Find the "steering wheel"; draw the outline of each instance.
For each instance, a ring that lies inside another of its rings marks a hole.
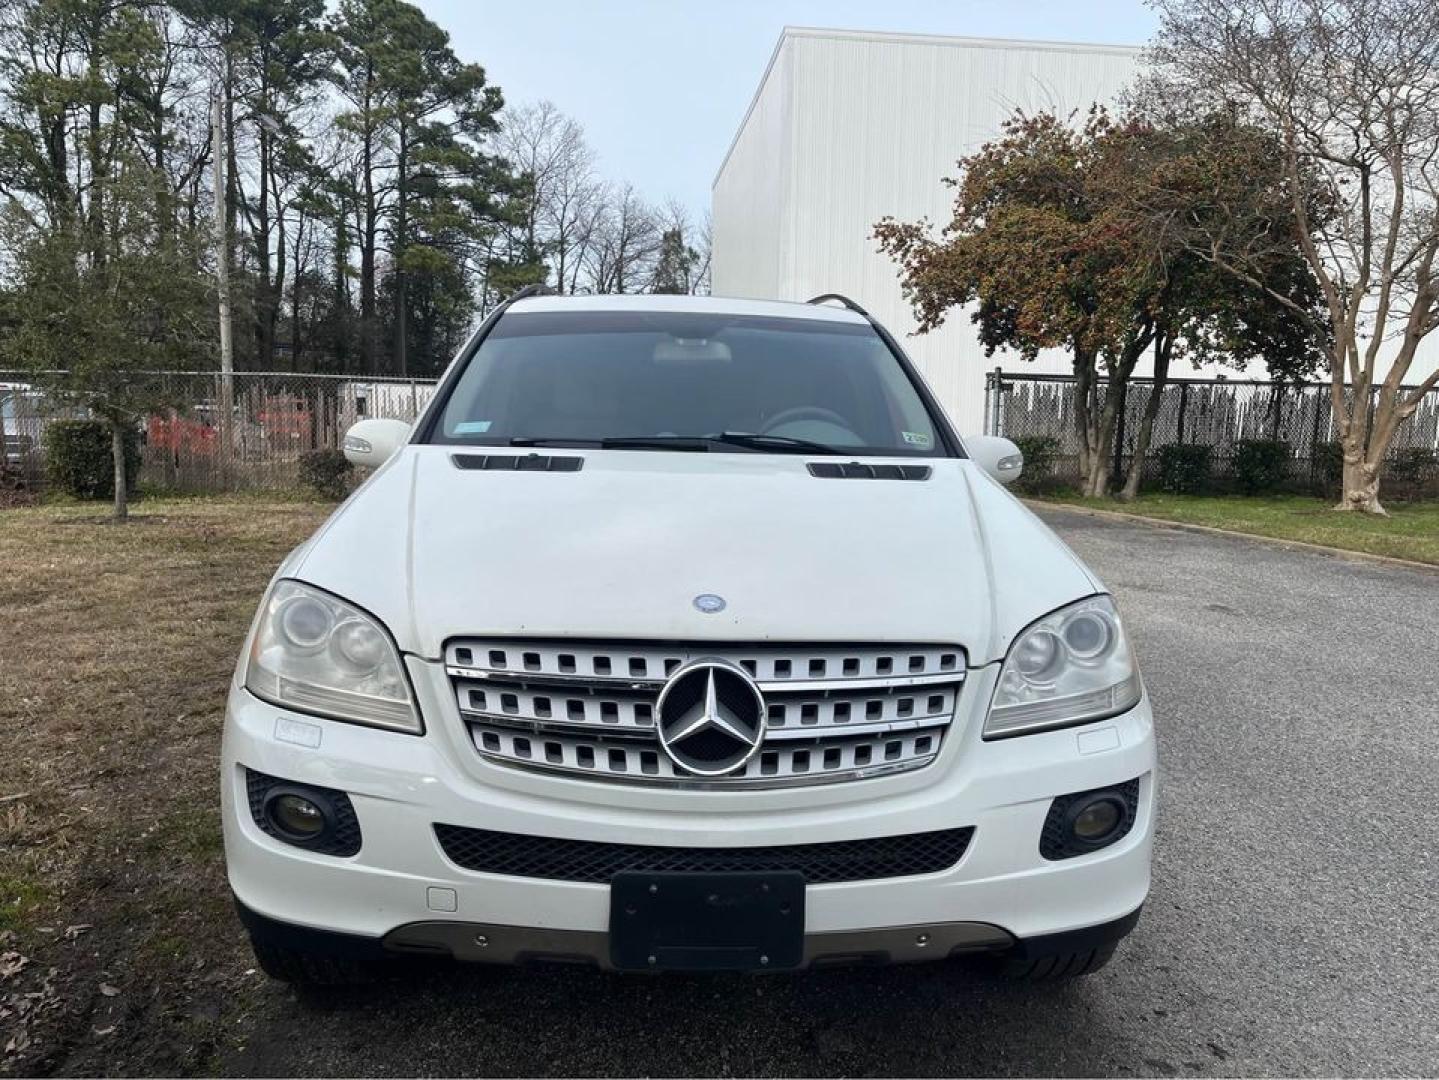
[[[799,406],[783,410],[768,419],[761,434],[769,434],[782,425],[800,420],[813,419],[833,424],[846,431],[851,431],[849,420],[832,410],[816,406]]]

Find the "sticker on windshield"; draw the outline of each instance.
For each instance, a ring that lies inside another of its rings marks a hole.
[[[453,431],[454,435],[481,434],[488,432],[493,422],[486,420],[480,421],[464,421],[456,424]]]
[[[929,448],[932,444],[932,435],[920,432],[902,431],[902,437],[907,444],[925,448]]]

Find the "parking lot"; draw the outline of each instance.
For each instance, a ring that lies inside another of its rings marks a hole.
[[[1042,513],[1117,593],[1140,655],[1160,726],[1163,792],[1153,891],[1140,926],[1105,972],[1072,986],[1040,990],[995,986],[955,966],[836,971],[799,976],[625,978],[581,970],[449,970],[313,1002],[273,984],[259,989],[242,1021],[243,1041],[218,1068],[255,1074],[1193,1074],[1432,1074],[1439,1069],[1439,926],[1434,910],[1439,851],[1433,824],[1439,779],[1439,574],[1087,516],[1057,508]]]

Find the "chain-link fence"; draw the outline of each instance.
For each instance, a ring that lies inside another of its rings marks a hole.
[[[1121,395],[1116,418],[1111,475],[1116,484],[1129,474],[1142,422],[1153,393],[1161,394],[1140,482],[1147,487],[1157,483],[1161,448],[1173,444],[1211,447],[1210,467],[1217,487],[1232,483],[1236,451],[1249,440],[1267,440],[1285,444],[1291,459],[1281,488],[1329,494],[1338,480],[1339,460],[1328,383],[1284,383],[1244,380],[1172,379],[1156,390],[1152,379],[1136,378],[1115,391]],[[1038,474],[1027,477],[1032,484],[1061,485],[1079,482],[1079,440],[1075,419],[1076,400],[1074,376],[1007,372],[997,369],[986,374],[986,431],[1032,446],[1042,439],[1046,452]],[[1401,426],[1390,449],[1386,485],[1416,497],[1439,496],[1439,387],[1426,394],[1417,411]],[[1110,389],[1103,379],[1094,386],[1093,416],[1104,407]],[[1377,388],[1371,393],[1371,410],[1378,398]]]
[[[161,383],[172,406],[136,421],[143,451],[139,485],[148,491],[211,492],[291,489],[299,484],[300,459],[310,451],[339,448],[345,431],[360,418],[385,417],[413,421],[434,395],[434,381],[361,376],[242,372],[233,374],[168,372],[150,376]],[[6,462],[33,483],[43,483],[45,430],[54,420],[84,415],[59,404],[42,390],[43,382],[23,373],[0,371],[0,413]]]

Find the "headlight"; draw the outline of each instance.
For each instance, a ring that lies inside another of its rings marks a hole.
[[[275,585],[265,600],[247,664],[245,685],[251,693],[276,705],[338,719],[416,733],[423,730],[398,651],[385,628],[372,617],[329,594],[294,581],[282,580]]]
[[[1131,708],[1141,699],[1142,682],[1113,603],[1108,596],[1095,596],[1052,613],[1025,629],[1014,642],[1004,662],[984,730],[986,739],[1103,719]]]

